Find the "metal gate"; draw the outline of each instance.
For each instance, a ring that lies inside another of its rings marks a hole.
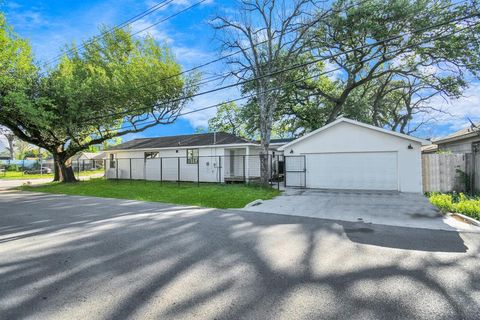
[[[305,155],[296,155],[294,156],[284,156],[285,166],[285,187],[295,187],[306,188],[306,160]]]

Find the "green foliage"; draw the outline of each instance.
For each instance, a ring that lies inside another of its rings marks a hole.
[[[193,93],[197,88],[198,75],[188,78],[177,76],[181,71],[180,65],[176,63],[169,49],[156,43],[153,38],[134,38],[129,30],[117,29],[112,32],[105,32],[106,28],[101,30],[103,36],[86,42],[81,53],[75,45],[67,48],[70,54],[64,56],[57,65],[48,70],[46,74],[40,74],[33,64],[28,44],[13,34],[0,14],[0,44],[6,48],[0,55],[0,125],[4,125],[10,129],[21,139],[50,151],[61,166],[62,173],[69,177],[73,176],[65,165],[67,159],[78,152],[129,133],[142,131],[159,124],[173,122],[187,100],[168,102]]]
[[[480,197],[470,197],[462,193],[443,194],[437,193],[431,193],[429,197],[430,202],[444,212],[454,212],[463,214],[479,220],[480,220]]]
[[[279,194],[278,190],[267,187],[254,186],[235,184],[231,185],[213,184],[206,183],[198,185],[195,183],[182,183],[142,181],[117,181],[98,179],[90,179],[92,180],[66,185],[55,183],[39,186],[27,186],[20,188],[23,190],[63,194],[138,200],[145,201],[150,201],[218,208],[241,208],[252,201],[258,199],[270,199]]]

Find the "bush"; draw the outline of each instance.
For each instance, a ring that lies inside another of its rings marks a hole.
[[[432,194],[429,199],[432,204],[438,207],[441,211],[446,212],[452,212],[453,208],[452,197],[452,195],[446,194]]]
[[[473,218],[480,220],[480,198],[476,197],[469,197],[463,193],[441,194],[437,193],[433,193],[429,195],[429,199],[431,203],[439,208],[443,212],[454,212],[464,214]]]

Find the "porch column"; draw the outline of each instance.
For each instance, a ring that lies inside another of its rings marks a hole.
[[[245,165],[245,182],[249,183],[249,146],[246,146],[245,157],[246,158]]]

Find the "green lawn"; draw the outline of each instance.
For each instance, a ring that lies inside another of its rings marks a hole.
[[[29,191],[34,191],[60,194],[77,195],[149,201],[217,208],[241,208],[251,201],[258,199],[270,199],[276,196],[280,193],[278,190],[266,187],[252,186],[240,184],[225,185],[221,184],[207,184],[185,183],[142,181],[91,179],[92,180],[71,184],[51,183],[38,186],[23,186],[18,189]]]
[[[23,172],[17,171],[9,171],[5,172],[1,172],[0,175],[0,180],[4,179],[5,180],[14,180],[35,179],[39,179],[52,178],[53,180],[53,173],[51,174],[24,174]],[[80,172],[80,176],[89,176],[91,175],[103,173],[105,171],[102,169],[100,170],[96,170]]]

